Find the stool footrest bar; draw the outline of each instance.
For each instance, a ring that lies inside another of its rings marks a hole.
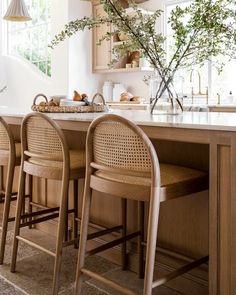
[[[12,195],[11,197],[11,201],[13,201],[17,200],[17,195]],[[0,201],[0,203],[4,203],[5,201],[5,194]]]
[[[82,267],[81,272],[84,274],[100,282],[105,284],[122,293],[128,295],[137,295],[137,293],[136,293],[131,290],[121,286],[115,282],[104,277],[98,274],[83,268]]]
[[[111,228],[99,231],[88,235],[87,241],[88,240],[90,240],[107,234],[118,231],[118,230],[122,229],[122,225],[121,225]],[[69,246],[74,244],[74,243],[79,241],[80,237],[79,235],[77,239],[72,239],[74,240],[67,241],[63,243],[63,247]]]
[[[163,284],[164,284],[170,280],[174,279],[174,278],[183,274],[204,263],[208,262],[209,258],[209,256],[205,256],[207,257],[203,257],[188,264],[183,266],[178,269],[174,271],[173,271],[165,276],[153,282],[152,287],[153,288],[155,288]]]
[[[122,243],[129,240],[134,238],[140,235],[140,231],[138,231],[121,238],[115,240],[107,243],[103,245],[93,249],[86,252],[86,256],[88,256],[93,255],[106,250]]]
[[[47,209],[48,209],[48,207],[34,202],[32,201],[31,200],[30,205],[31,205],[36,208]]]
[[[47,209],[34,212],[25,214],[23,215],[21,215],[21,219],[33,217],[46,214],[51,213],[55,211],[59,211],[59,207],[54,207],[56,208],[49,208]]]
[[[23,242],[29,245],[42,251],[54,257],[57,255],[53,252],[37,244],[32,241],[27,239],[20,236],[16,236],[16,237],[18,240]]]
[[[114,232],[121,230],[123,227],[122,225],[118,225],[120,226],[116,226],[111,228],[106,229],[96,232],[93,233],[88,235],[87,240],[90,240],[95,238],[98,237]]]
[[[50,214],[50,215],[39,218],[28,222],[22,223],[20,226],[21,228],[24,227],[35,224],[39,223],[52,219],[57,218],[59,215],[59,213],[53,213],[55,214]]]
[[[10,217],[12,218],[8,218],[8,222],[10,222],[15,221],[15,217]]]

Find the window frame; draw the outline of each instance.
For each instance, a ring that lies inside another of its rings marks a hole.
[[[168,6],[181,4],[184,3],[188,2],[192,2],[194,0],[165,0],[164,7],[163,27],[163,32],[164,36],[167,36],[167,20],[168,22],[167,15],[167,10]],[[217,98],[213,99],[212,82],[212,63],[211,59],[207,61],[207,68],[208,86],[208,91],[209,101],[214,100]],[[165,42],[165,48],[167,51],[167,42]]]
[[[39,59],[35,60],[32,57],[32,45],[31,45],[29,49],[31,53],[30,54],[30,59],[29,59],[22,55],[18,52],[12,53],[11,50],[10,43],[11,36],[9,35],[19,32],[26,32],[35,28],[43,26],[46,26],[45,32],[45,36],[48,36],[49,28],[50,26],[52,29],[52,16],[48,18],[48,12],[47,15],[47,20],[44,22],[38,22],[35,24],[31,24],[24,28],[17,28],[11,29],[10,26],[11,24],[8,22],[2,22],[3,26],[2,27],[2,51],[4,55],[10,56],[14,58],[16,58],[22,61],[29,66],[33,70],[42,75],[44,78],[51,79],[52,75],[52,57],[50,51],[47,49],[46,53],[43,59]],[[5,0],[7,1],[3,1],[3,5],[2,6],[4,10],[5,11],[7,7],[9,0]],[[44,71],[40,69],[39,64],[40,62],[45,63],[45,73]],[[48,45],[48,38],[45,38],[45,46]],[[30,44],[32,44],[32,38],[31,36],[30,39]],[[48,1],[46,0],[45,2],[47,6],[48,5]],[[49,63],[50,65],[50,71],[47,70],[49,70],[48,65]],[[37,9],[39,10],[39,5]],[[48,6],[46,10],[48,11]]]

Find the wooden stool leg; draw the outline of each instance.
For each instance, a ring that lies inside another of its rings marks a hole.
[[[92,192],[89,184],[85,184],[85,192],[83,202],[82,213],[82,217],[80,231],[80,237],[79,248],[78,259],[76,275],[75,291],[74,294],[77,295],[81,295],[82,279],[82,274],[81,270],[84,266],[85,261],[86,247],[88,231],[89,221],[90,208],[92,195]]]
[[[65,219],[64,234],[64,241],[68,241],[68,220],[69,216],[68,213],[69,203],[68,205],[69,200],[67,197],[67,201],[65,205],[66,206],[65,211],[66,209],[65,215]]]
[[[23,170],[23,168],[19,168],[21,169],[20,174],[19,185],[18,194],[16,211],[15,224],[13,242],[13,247],[11,263],[11,272],[15,272],[16,264],[17,253],[18,247],[18,239],[15,237],[19,235],[20,231],[21,216],[24,198],[25,198],[25,180],[26,174]]]
[[[3,189],[3,166],[0,166],[0,190],[2,193]]]
[[[24,215],[26,214],[26,203],[25,196],[22,200],[22,210],[21,214]],[[24,188],[24,197],[26,193],[25,189],[25,186],[27,174],[25,175]],[[25,218],[24,217],[23,222],[26,222],[27,220],[27,218]]]
[[[74,238],[76,241],[74,245],[74,246],[77,250],[78,246],[78,243],[79,245],[77,238],[78,240],[78,181],[77,179],[73,181],[74,186],[73,190],[74,189],[73,193],[74,197],[74,217],[73,222],[74,234]]]
[[[144,278],[144,244],[143,246],[144,238],[144,208],[145,203],[143,202],[138,202],[138,227],[141,234],[140,235],[138,238],[138,244],[139,262],[139,268],[138,270],[139,278],[142,279]]]
[[[146,259],[144,286],[143,295],[151,295],[152,293],[152,289],[153,277],[155,261],[155,257],[157,238],[158,223],[159,215],[159,210],[160,204],[158,195],[152,194],[150,203],[149,208],[149,214],[148,225],[147,238]]]
[[[122,227],[123,225],[122,232],[122,237],[125,237],[127,234],[127,199],[122,198],[121,201],[122,220]],[[121,248],[122,254],[122,270],[126,270],[127,268],[127,244],[126,240],[123,244],[122,242],[122,250]]]
[[[60,206],[59,219],[58,229],[57,232],[56,251],[54,268],[53,283],[53,290],[52,295],[57,295],[59,290],[59,277],[61,265],[62,257],[63,242],[65,231],[66,224],[66,220],[68,220],[67,207],[68,209],[68,199],[69,181],[68,179],[64,179],[62,183],[62,190]]]
[[[10,160],[10,162],[8,168],[6,184],[6,190],[5,197],[3,214],[2,231],[1,239],[0,258],[0,264],[3,264],[5,249],[6,239],[8,226],[8,222],[10,210],[11,198],[12,194],[12,190],[14,174],[15,166],[15,162],[14,160]]]
[[[33,177],[32,175],[28,175],[28,191],[29,197],[28,202],[29,200],[28,209],[28,213],[31,214],[32,212],[32,203],[33,187]],[[32,225],[33,224],[29,225],[29,229],[32,229]],[[29,219],[30,223],[32,221],[32,217],[30,217]]]

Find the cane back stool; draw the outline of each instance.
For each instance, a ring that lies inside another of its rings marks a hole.
[[[0,119],[0,173],[1,171],[0,180],[0,203],[4,204],[2,219],[1,246],[0,244],[0,264],[3,264],[6,243],[6,239],[8,227],[8,223],[15,220],[15,217],[9,218],[11,202],[17,200],[17,192],[12,191],[13,187],[13,183],[15,170],[15,167],[20,166],[21,156],[21,144],[15,141],[11,130],[9,126],[1,116]],[[29,197],[29,204],[28,211],[30,212],[32,208],[31,203],[31,199],[32,195],[31,190],[32,180],[30,177],[29,182],[29,194],[26,196]],[[3,170],[4,166],[7,166],[6,187],[3,191]],[[23,210],[25,210],[25,206],[23,206]]]
[[[100,252],[122,243],[122,265],[124,270],[127,267],[126,242],[130,239],[138,236],[139,260],[139,276],[144,278],[144,285],[143,294],[148,295],[152,294],[152,289],[208,261],[208,257],[204,257],[188,264],[173,272],[155,281],[153,279],[160,202],[176,198],[193,193],[208,189],[208,175],[204,172],[184,167],[165,164],[159,164],[158,158],[155,150],[151,142],[144,132],[137,126],[126,119],[116,115],[109,114],[98,118],[92,122],[88,131],[86,145],[86,172],[81,225],[79,249],[75,289],[75,294],[81,294],[82,276],[86,275],[111,287],[124,294],[137,295],[135,292],[119,284],[85,268],[85,257]],[[138,231],[128,235],[124,227],[121,233],[122,237],[94,249],[86,251],[86,247],[88,232],[88,226],[92,192],[93,190],[108,194],[108,195],[121,198],[122,202],[122,213],[123,225],[126,226],[126,199],[138,201]],[[147,234],[147,242],[144,241],[144,202],[149,202],[149,208]],[[144,249],[146,243],[145,273],[144,270]]]
[[[85,152],[82,150],[71,150],[68,146],[65,137],[59,125],[47,116],[40,113],[31,113],[24,118],[21,128],[22,155],[19,184],[19,188],[14,234],[13,249],[11,265],[11,271],[15,272],[16,267],[17,251],[19,240],[47,253],[55,258],[53,282],[53,294],[57,294],[59,289],[59,278],[63,247],[78,243],[78,231],[77,227],[78,209],[78,178],[84,178],[85,172]],[[27,174],[41,178],[61,181],[61,192],[59,197],[57,195],[59,207],[45,208],[40,206],[30,214],[22,214],[22,206],[24,202],[24,192],[25,178]],[[22,228],[30,225],[34,225],[54,218],[58,218],[58,222],[56,242],[56,251],[54,252],[45,248],[33,241],[22,236],[20,230]],[[74,181],[74,188],[73,209],[68,209],[68,193],[70,180]],[[68,214],[73,213],[74,235],[74,239],[68,240]]]

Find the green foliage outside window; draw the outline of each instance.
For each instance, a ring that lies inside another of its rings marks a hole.
[[[24,0],[27,6],[32,19],[33,20],[29,22],[19,23],[16,22],[8,23],[8,53],[12,55],[19,56],[29,61],[34,65],[42,72],[48,76],[51,76],[51,50],[47,46],[49,41],[51,37],[51,0]]]

